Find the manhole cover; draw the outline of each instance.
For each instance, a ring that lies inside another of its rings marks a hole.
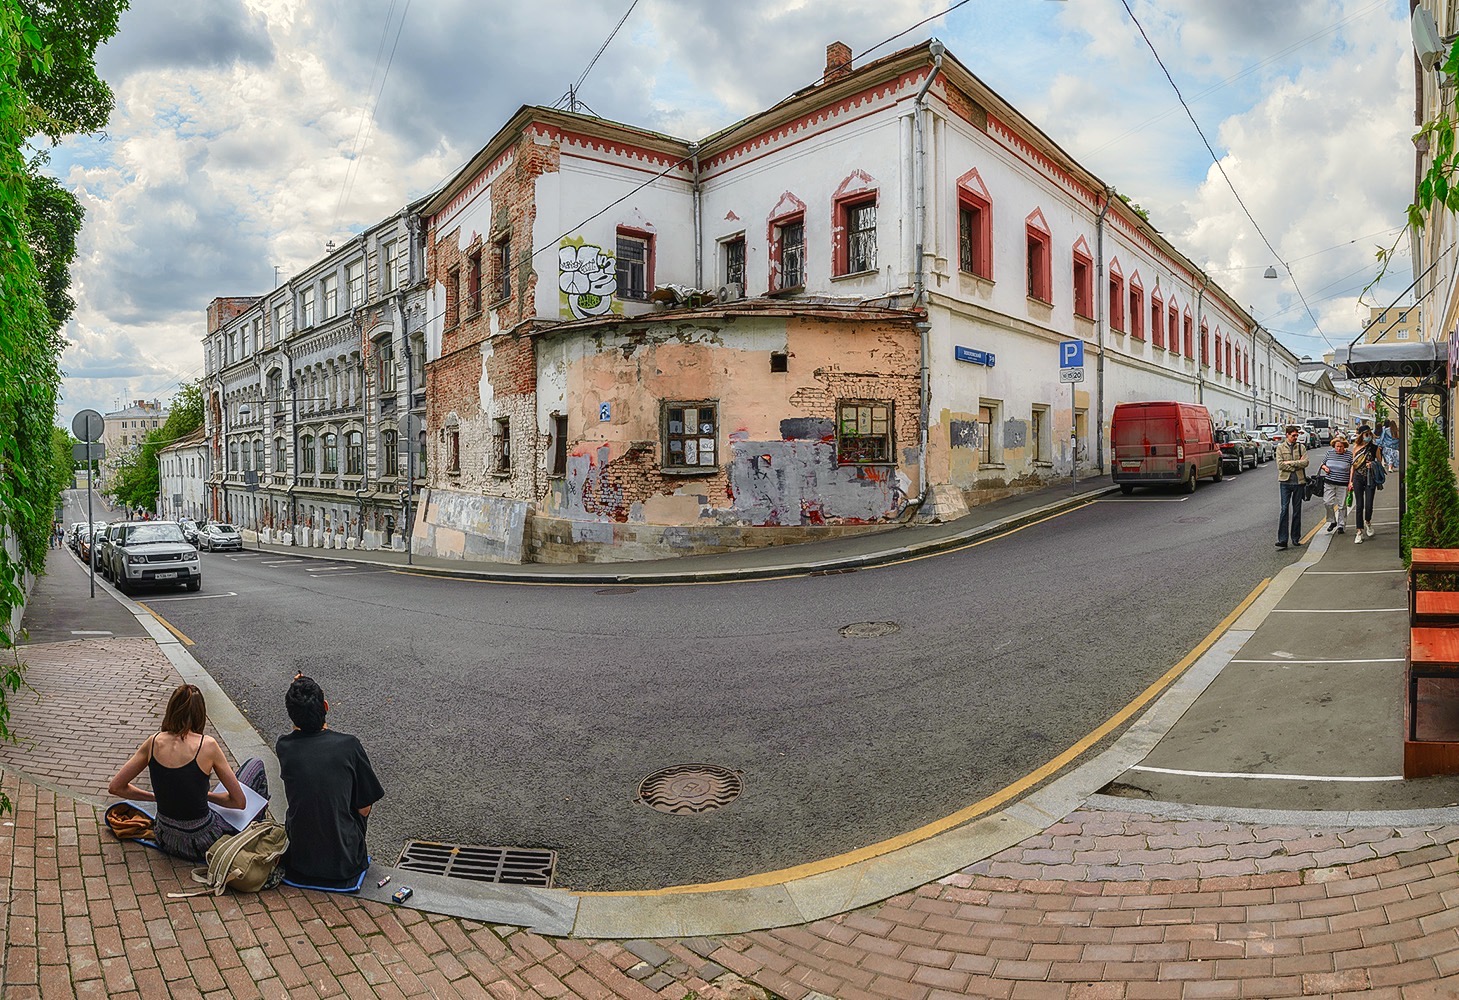
[[[661,812],[682,815],[698,814],[723,807],[738,797],[743,787],[739,772],[721,766],[709,764],[684,764],[666,768],[649,776],[640,783],[637,801]]]
[[[842,627],[839,631],[841,635],[854,638],[873,638],[889,635],[899,631],[900,627],[899,623],[888,621],[871,621],[854,623]]]
[[[615,596],[636,593],[639,588],[628,586],[611,586],[594,590],[595,595]]]
[[[1213,518],[1202,516],[1189,516],[1174,519],[1176,523],[1196,524],[1203,523],[1210,523]]]
[[[416,840],[407,841],[396,865],[401,869],[473,881],[552,888],[556,857],[555,850],[451,844]]]

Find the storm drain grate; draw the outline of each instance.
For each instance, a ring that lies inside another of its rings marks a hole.
[[[898,632],[901,626],[897,623],[890,621],[870,621],[849,624],[843,627],[839,631],[842,636],[854,638],[873,638],[885,636]]]
[[[422,872],[471,881],[552,888],[556,857],[555,850],[451,844],[416,840],[407,841],[396,866],[402,870]]]
[[[723,807],[738,797],[742,790],[741,773],[718,765],[696,763],[678,765],[663,769],[643,779],[640,785],[637,801],[661,812],[678,815],[689,815],[707,812]]]

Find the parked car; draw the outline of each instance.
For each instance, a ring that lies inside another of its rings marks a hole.
[[[1255,428],[1255,432],[1259,437],[1275,442],[1280,442],[1284,435],[1282,426],[1274,423],[1260,424]]]
[[[1132,493],[1136,485],[1178,484],[1187,492],[1194,492],[1198,478],[1209,477],[1219,482],[1223,475],[1223,465],[1209,411],[1202,405],[1170,401],[1118,403],[1111,416],[1112,478],[1126,496]]]
[[[104,577],[112,577],[112,565],[111,552],[112,544],[117,535],[126,527],[129,522],[114,522],[108,525],[94,536],[92,560],[98,572]]]
[[[1248,467],[1255,468],[1257,464],[1256,446],[1243,432],[1235,428],[1224,428],[1216,431],[1216,439],[1220,452],[1223,466],[1229,466],[1238,474]]]
[[[191,590],[199,590],[201,585],[201,572],[199,556],[195,548],[186,541],[178,524],[170,521],[125,522],[109,535],[107,551],[111,576],[119,589],[127,593],[140,584],[177,584]]]
[[[217,522],[210,522],[198,532],[198,547],[209,551],[232,550],[241,551],[243,546],[241,536],[235,526],[227,523]]]
[[[79,533],[82,528],[88,526],[88,522],[78,522],[71,523],[66,532],[65,540],[68,547],[79,555]]]
[[[89,524],[84,524],[77,532],[77,553],[82,560],[88,562],[93,559],[93,540],[105,530],[107,522],[93,522]]]
[[[182,518],[178,522],[185,539],[194,546],[198,546],[198,541],[199,527],[196,521],[190,518]]]
[[[1247,435],[1257,449],[1257,464],[1262,464],[1275,459],[1276,442],[1269,437],[1259,433],[1248,433]]]

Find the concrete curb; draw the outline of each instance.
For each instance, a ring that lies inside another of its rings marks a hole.
[[[480,564],[463,563],[459,566],[427,566],[370,559],[357,554],[360,550],[327,550],[289,546],[256,547],[252,550],[263,554],[381,566],[418,575],[477,579],[487,582],[528,584],[637,585],[704,583],[802,576],[876,566],[950,550],[1023,527],[1036,521],[1091,503],[1118,490],[1113,484],[1107,485],[939,538],[858,554],[816,561],[714,570],[651,572],[616,569],[595,573],[570,573],[477,568]],[[878,532],[876,538],[893,532]],[[604,566],[623,567],[622,563]]]

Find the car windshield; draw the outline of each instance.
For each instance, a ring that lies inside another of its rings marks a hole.
[[[208,530],[213,532],[222,533],[236,533],[237,529],[232,524],[225,524],[216,523],[209,525]]]
[[[134,525],[126,531],[126,540],[128,544],[137,544],[171,542],[184,542],[180,527],[175,524],[163,523]]]

